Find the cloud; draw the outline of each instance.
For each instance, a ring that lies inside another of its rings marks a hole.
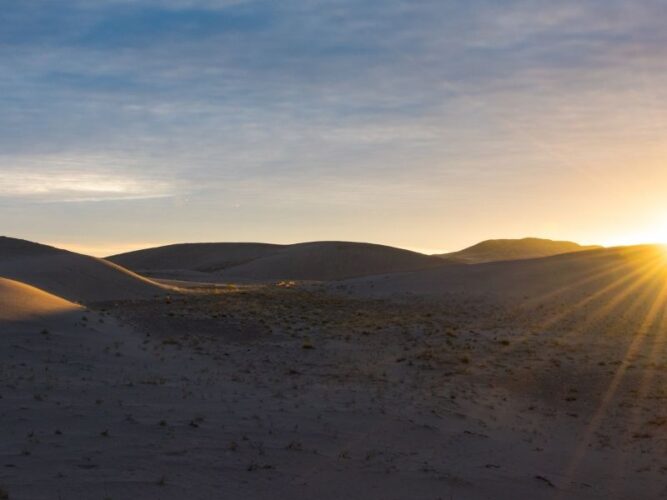
[[[225,9],[229,7],[251,2],[251,0],[154,0],[150,2],[131,0],[72,0],[72,3],[81,8],[90,8],[97,9],[110,6],[116,7],[121,6],[137,6],[142,7],[149,6],[152,8],[181,10],[186,9],[205,9],[212,10]]]
[[[174,186],[169,182],[148,178],[135,172],[114,173],[114,164],[119,171],[118,165],[113,159],[94,157],[82,157],[78,158],[66,157],[42,157],[21,163],[8,164],[0,158],[0,169],[3,173],[0,179],[0,199],[5,201],[15,199],[29,202],[48,203],[142,200],[174,196]]]
[[[315,200],[310,191],[318,179],[335,179],[336,194],[352,189],[359,203],[385,192],[386,179],[426,179],[425,184],[440,183],[445,196],[477,191],[476,183],[543,182],[545,172],[576,171],[607,158],[601,144],[611,137],[614,150],[628,133],[626,122],[638,123],[642,114],[655,118],[633,132],[648,140],[665,126],[659,121],[667,87],[661,2],[454,1],[288,0],[283,2],[192,0],[143,1],[139,0],[76,1],[54,6],[52,1],[18,2],[6,9],[0,24],[0,135],[2,196],[35,200],[125,199],[187,195],[195,185],[205,186],[211,204],[245,186],[258,186],[255,199],[276,186],[291,185],[289,201]],[[432,192],[433,186],[410,186],[410,193]]]

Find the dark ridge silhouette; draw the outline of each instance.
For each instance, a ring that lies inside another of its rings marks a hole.
[[[190,243],[176,244],[134,251],[111,256],[105,259],[134,271],[183,270],[203,272],[213,272],[244,263],[276,252],[285,246],[281,245],[258,243],[231,243]]]
[[[334,280],[367,275],[409,271],[440,266],[444,264],[439,258],[388,246],[365,243],[327,241],[284,245],[277,245],[254,243],[210,243],[173,245],[112,256],[107,259],[139,272],[150,272],[175,270],[190,271],[182,274],[188,278],[219,280],[247,280],[256,281],[282,279],[303,280]],[[204,272],[209,275],[195,274]]]
[[[473,264],[488,262],[537,258],[546,257],[554,255],[584,251],[600,248],[599,246],[584,246],[568,241],[558,241],[536,238],[525,238],[521,239],[503,239],[487,240],[462,250],[456,252],[441,254],[437,256],[455,262]]]

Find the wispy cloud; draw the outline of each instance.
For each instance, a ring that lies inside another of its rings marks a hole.
[[[14,164],[7,164],[0,156],[0,169],[3,173],[0,179],[0,200],[9,200],[14,199],[31,202],[42,203],[113,201],[139,200],[174,196],[174,185],[167,181],[152,179],[131,170],[122,174],[123,166],[109,158],[91,157],[73,157],[43,156]]]

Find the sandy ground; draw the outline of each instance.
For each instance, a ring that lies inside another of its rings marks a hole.
[[[567,305],[523,309],[457,296],[396,301],[340,297],[286,283],[279,286],[199,288],[191,293],[162,298],[94,304],[90,310],[24,324],[5,322],[0,325],[0,422],[0,489],[14,499],[172,499],[251,498],[516,499],[663,498],[667,493],[667,429],[664,309],[628,310],[591,321],[588,309],[566,315]]]

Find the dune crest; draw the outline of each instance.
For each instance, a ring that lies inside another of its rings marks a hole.
[[[53,315],[57,315],[84,310],[78,305],[34,287],[12,280],[0,278],[0,322],[26,321]]]
[[[344,286],[362,296],[381,296],[412,295],[433,296],[452,293],[493,296],[511,299],[540,296],[544,294],[565,293],[572,291],[593,293],[636,273],[645,275],[648,284],[664,279],[667,272],[667,261],[663,247],[648,245],[602,249],[572,253],[537,259],[517,260],[476,264],[462,264],[408,273],[370,277],[343,281]]]
[[[199,272],[212,272],[248,262],[276,252],[285,247],[285,245],[281,245],[262,243],[184,243],[144,249],[110,256],[105,259],[135,271],[183,270]]]
[[[222,280],[257,281],[283,279],[323,281],[386,273],[401,272],[436,267],[445,264],[441,259],[411,251],[378,244],[331,241],[282,245],[249,243],[187,244],[155,248],[108,257],[110,261],[126,266],[138,272],[175,270],[188,271],[181,274],[187,279],[193,277],[203,280]]]
[[[28,284],[71,301],[86,303],[122,299],[137,299],[151,297],[165,292],[164,287],[146,278],[140,276],[113,263],[100,259],[23,240],[5,237],[0,237],[0,276]]]
[[[504,239],[486,240],[459,251],[437,255],[441,258],[460,263],[472,264],[499,261],[538,258],[597,249],[602,248],[598,246],[582,246],[577,243],[568,241],[559,241],[537,238],[524,238],[520,239]]]

